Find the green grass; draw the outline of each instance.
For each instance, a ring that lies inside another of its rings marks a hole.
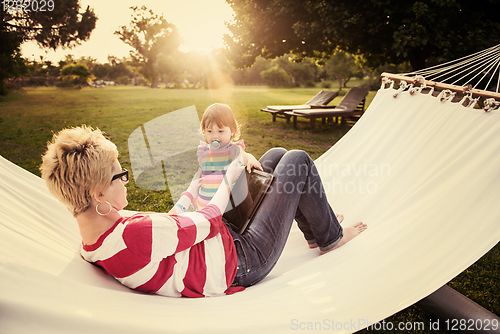
[[[299,123],[298,131],[291,131],[291,125],[282,120],[272,124],[270,115],[260,111],[260,107],[272,104],[301,104],[308,100],[318,92],[318,88],[298,89],[271,89],[261,86],[232,87],[222,90],[152,89],[144,87],[118,86],[101,89],[84,88],[80,90],[53,88],[30,88],[12,93],[0,102],[0,154],[9,160],[37,175],[40,158],[53,134],[64,128],[85,124],[102,129],[118,147],[123,167],[130,169],[127,141],[129,134],[143,124],[166,113],[192,105],[196,106],[199,117],[209,105],[216,102],[226,103],[232,107],[240,124],[242,125],[241,136],[245,141],[248,151],[258,157],[275,146],[307,150],[314,159],[321,155],[349,130],[348,126],[323,125],[318,121],[316,134],[310,134],[308,123]],[[172,204],[171,198],[160,192],[139,190],[132,181],[129,187],[129,209],[138,210],[167,210]],[[369,102],[375,94],[370,93]],[[341,95],[348,91],[344,90]]]
[[[28,88],[0,98],[0,155],[39,176],[38,168],[47,143],[54,133],[64,128],[84,124],[102,129],[118,147],[122,166],[131,170],[127,142],[132,131],[151,120],[172,111],[195,104],[199,117],[206,107],[215,102],[227,103],[232,107],[242,127],[241,138],[245,140],[248,151],[258,157],[273,147],[279,146],[289,149],[304,149],[315,159],[324,153],[350,129],[349,125],[323,124],[317,121],[315,134],[309,133],[309,123],[299,123],[299,129],[293,130],[290,124],[281,119],[272,124],[270,114],[261,112],[260,108],[267,105],[302,104],[318,92],[318,88],[271,89],[263,86],[242,86],[216,90],[166,89],[152,89],[143,87],[118,86],[101,89],[84,88],[80,90],[53,88]],[[454,288],[496,314],[500,316],[500,290],[498,285],[500,269],[500,245],[497,245],[479,261],[448,284]],[[166,191],[149,191],[137,188],[133,180],[128,184],[129,205],[126,209],[142,211],[167,211],[174,204]],[[392,322],[419,321],[429,322],[429,315],[417,308],[412,306],[387,319]],[[330,104],[336,104],[348,90],[346,89]],[[376,92],[370,92],[366,102],[371,102]],[[354,81],[349,85],[353,86],[358,83]],[[372,331],[379,334],[384,331]]]

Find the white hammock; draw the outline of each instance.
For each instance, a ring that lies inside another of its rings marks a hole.
[[[387,317],[413,304],[444,285],[490,250],[500,239],[500,139],[500,112],[496,110],[488,113],[417,92],[411,96],[406,90],[394,97],[394,88],[382,88],[378,93],[365,114],[341,140],[316,161],[334,210],[345,215],[344,226],[361,220],[369,225],[368,230],[342,248],[322,256],[308,248],[300,232],[294,227],[279,264],[264,281],[236,295],[199,299],[177,299],[132,292],[81,259],[78,252],[80,240],[75,221],[62,205],[49,195],[43,180],[0,158],[0,332],[5,333],[196,333],[284,333],[313,327],[327,331],[333,327],[342,332],[353,332]]]

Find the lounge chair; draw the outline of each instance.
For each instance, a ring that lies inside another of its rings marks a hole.
[[[327,118],[340,117],[346,117],[358,115],[362,115],[365,110],[365,101],[369,91],[369,88],[352,88],[343,98],[341,102],[336,107],[332,108],[310,109],[296,109],[289,111],[285,111],[285,115],[289,117],[293,117],[293,126],[295,130],[297,127],[297,117],[303,117],[310,120],[311,132],[314,132],[315,128],[315,122],[317,118],[321,118],[324,124]]]
[[[338,91],[326,91],[322,90],[311,99],[303,105],[295,105],[273,106],[267,106],[267,108],[262,108],[261,111],[268,112],[272,114],[272,121],[275,122],[277,118],[286,118],[288,123],[291,117],[285,114],[286,111],[299,110],[305,110],[323,108],[328,108],[327,104],[333,100],[339,93]]]

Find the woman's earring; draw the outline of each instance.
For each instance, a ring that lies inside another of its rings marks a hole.
[[[112,209],[112,208],[111,204],[107,201],[106,202],[109,206],[109,210],[108,212],[104,214],[100,212],[99,212],[98,208],[100,204],[103,204],[100,202],[96,205],[95,209],[98,214],[102,216],[106,216],[111,213]]]

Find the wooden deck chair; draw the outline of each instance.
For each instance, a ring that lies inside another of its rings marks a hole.
[[[312,133],[315,129],[315,122],[317,118],[321,118],[324,125],[327,118],[331,119],[334,117],[345,117],[358,115],[362,115],[365,110],[365,102],[370,88],[352,88],[343,98],[341,102],[336,107],[332,108],[310,109],[296,109],[289,111],[285,111],[285,115],[293,118],[293,126],[295,130],[297,127],[297,117],[303,117],[309,119]]]
[[[326,91],[322,90],[311,99],[303,105],[295,105],[273,106],[267,106],[267,108],[262,108],[261,111],[268,112],[272,114],[272,121],[275,122],[277,117],[280,118],[286,118],[287,122],[289,122],[291,116],[285,114],[286,111],[299,110],[305,110],[323,108],[330,108],[326,105],[330,102],[336,97],[338,96],[339,92],[337,91]]]

